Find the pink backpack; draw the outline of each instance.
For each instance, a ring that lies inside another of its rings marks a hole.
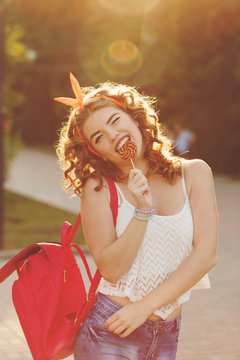
[[[40,243],[32,245],[24,249],[5,265],[0,270],[0,282],[3,281],[16,270],[19,277],[13,284],[12,293],[13,302],[21,325],[34,360],[52,360],[63,359],[69,355],[73,354],[75,339],[82,322],[85,320],[96,299],[95,293],[99,284],[101,277],[101,273],[97,270],[93,278],[92,277],[87,261],[83,252],[79,246],[72,243],[74,237],[81,220],[80,213],[72,232],[72,226],[69,222],[64,222],[61,234],[61,243]],[[71,247],[75,248],[81,257],[91,284],[88,293],[86,290],[81,273],[74,256]],[[107,179],[111,196],[111,207],[115,225],[118,211],[117,192],[114,182],[110,179]]]

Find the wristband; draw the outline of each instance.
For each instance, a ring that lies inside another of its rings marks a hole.
[[[153,215],[152,214],[148,216],[144,217],[145,216],[140,216],[136,214],[136,210],[134,210],[133,215],[133,217],[139,220],[148,221],[152,219],[153,217]]]
[[[146,214],[153,214],[156,210],[154,206],[149,210],[137,208],[135,210],[136,212]]]

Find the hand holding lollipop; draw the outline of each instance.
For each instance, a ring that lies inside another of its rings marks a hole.
[[[137,145],[132,141],[128,139],[120,149],[119,148],[119,153],[122,159],[127,160],[127,161],[130,160],[133,167],[135,170],[135,166],[132,159],[134,158],[137,152]],[[146,195],[148,194],[144,194],[146,200]]]

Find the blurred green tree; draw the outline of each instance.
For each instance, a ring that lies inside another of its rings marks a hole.
[[[80,36],[81,23],[84,16],[84,6],[77,0],[73,0],[66,7],[66,2],[62,0],[54,0],[50,2],[47,0],[34,0],[27,3],[23,0],[16,0],[13,2],[9,2],[6,11],[7,25],[10,30],[17,28],[22,30],[21,39],[25,47],[24,55],[25,61],[15,65],[13,78],[11,84],[12,91],[16,91],[21,98],[21,104],[13,102],[12,109],[14,113],[14,129],[21,129],[22,139],[28,144],[52,144],[56,137],[56,130],[59,126],[59,117],[54,107],[52,98],[57,93],[56,89],[64,89],[66,85],[66,78],[63,78],[62,73],[72,71],[79,72],[78,53],[78,44]],[[16,56],[12,51],[9,61]],[[7,76],[12,77],[9,70]]]
[[[240,171],[238,156],[240,149],[239,133],[240,127],[239,119],[240,115],[238,101],[240,93],[239,68],[240,64],[240,3],[236,0],[225,1],[221,0],[212,0],[201,2],[186,0],[171,0],[159,18],[159,24],[168,26],[168,40],[172,44],[169,48],[172,52],[170,63],[162,75],[161,80],[150,87],[160,99],[160,120],[169,123],[176,121],[180,121],[195,132],[198,137],[196,152],[197,156],[206,159],[216,171],[225,172],[237,175]]]
[[[4,122],[3,101],[3,84],[4,80],[5,60],[4,50],[5,46],[4,29],[4,25],[3,19],[4,21],[3,1],[1,0],[0,3],[0,249],[4,248],[3,247],[3,226],[4,198],[3,184],[4,176],[4,148],[3,144],[4,134]]]
[[[192,0],[176,0],[160,1],[153,11],[133,12],[133,7],[129,7],[129,13],[123,11],[118,15],[109,8],[103,8],[100,1],[72,0],[67,3],[63,0],[33,0],[27,3],[23,0],[17,0],[8,3],[6,18],[6,24],[11,29],[22,29],[22,41],[25,46],[25,61],[14,65],[14,71],[8,72],[7,78],[11,78],[11,87],[9,101],[14,120],[14,127],[21,130],[23,140],[29,144],[43,143],[50,144],[56,139],[56,134],[65,110],[51,101],[54,96],[72,96],[68,78],[69,70],[75,74],[83,87],[108,79],[142,87],[140,91],[154,95],[159,99],[160,121],[168,124],[175,121],[180,121],[197,134],[196,156],[204,158],[217,171],[239,174],[238,155],[240,148],[240,143],[238,139],[240,110],[238,104],[240,85],[240,0],[206,0],[199,2]],[[142,66],[136,73],[123,77],[110,74],[102,65],[101,58],[103,52],[112,41],[126,39],[133,41],[138,47],[143,57]]]

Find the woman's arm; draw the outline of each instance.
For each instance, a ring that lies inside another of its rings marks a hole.
[[[215,195],[213,180],[211,170],[205,162],[200,160],[191,160],[185,162],[185,176],[191,184],[191,188],[190,201],[193,215],[194,231],[193,248],[191,253],[171,275],[161,284],[138,302],[127,305],[107,320],[106,325],[107,329],[120,335],[120,329],[123,337],[127,336],[145,321],[147,317],[157,309],[174,301],[193,286],[216,264],[217,260],[218,222],[218,218]]]
[[[116,282],[121,275],[129,269],[135,259],[145,233],[147,225],[147,221],[140,220],[132,218],[124,233],[117,239],[116,236],[110,204],[109,190],[106,182],[104,179],[104,187],[99,191],[95,191],[95,187],[99,184],[97,180],[92,178],[88,180],[83,189],[81,204],[81,210],[83,230],[87,245],[92,256],[102,276],[107,280],[111,282]],[[134,196],[137,202],[139,207],[146,208],[152,208],[152,201],[150,191],[147,180],[139,170],[135,169],[130,171],[128,188]],[[148,195],[143,195],[144,191],[148,191]]]
[[[142,300],[150,307],[152,312],[161,307],[173,301],[192,287],[208,272],[216,265],[217,259],[218,225],[218,218],[216,202],[213,179],[210,167],[204,161],[198,160],[193,160],[186,162],[185,173],[191,182],[191,189],[190,200],[193,218],[194,229],[193,244],[193,248],[191,253],[183,262],[173,274]]]

